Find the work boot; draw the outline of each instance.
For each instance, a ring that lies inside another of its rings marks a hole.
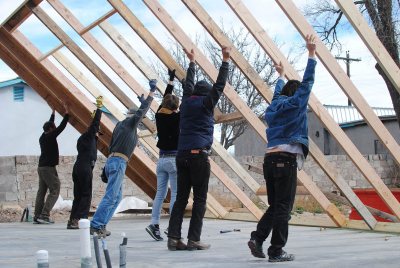
[[[144,229],[149,233],[151,237],[157,241],[163,241],[163,239],[160,234],[159,224],[151,224]]]
[[[295,257],[293,254],[289,254],[286,252],[282,250],[282,253],[280,255],[276,256],[269,256],[269,262],[279,262],[292,261],[296,258]]]
[[[107,235],[105,231],[107,231],[103,228],[99,229],[99,228],[90,227],[90,235],[94,235],[96,233],[99,238],[106,238]]]
[[[168,237],[168,241],[167,245],[169,250],[172,251],[181,250],[185,250],[187,249],[187,245],[183,242],[183,239],[169,238]]]
[[[78,225],[79,219],[72,219],[68,221],[67,225],[67,229],[79,229],[79,223]]]
[[[194,250],[206,250],[210,248],[211,246],[210,244],[206,244],[201,242],[202,241],[196,241],[188,240],[187,249],[191,251]]]
[[[39,223],[46,224],[54,224],[54,220],[53,222],[48,216],[42,216],[42,215],[38,217],[37,220]]]
[[[250,248],[251,252],[251,253],[254,257],[261,258],[266,258],[266,256],[263,251],[262,245],[263,244],[254,239],[252,239],[248,241],[248,247]]]
[[[164,234],[168,236],[168,227],[164,230]]]

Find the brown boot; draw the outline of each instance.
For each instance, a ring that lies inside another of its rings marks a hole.
[[[202,241],[196,241],[188,240],[187,249],[188,250],[206,250],[210,248],[211,246],[210,244],[206,244],[201,242]]]
[[[79,219],[72,219],[68,221],[67,225],[67,229],[79,229],[79,224],[78,226]]]
[[[184,243],[182,239],[168,238],[168,244],[167,242],[168,249],[172,251],[181,250],[185,250],[187,249],[187,245]]]

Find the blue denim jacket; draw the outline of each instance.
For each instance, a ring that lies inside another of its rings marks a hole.
[[[293,96],[289,97],[280,94],[285,82],[281,79],[279,79],[276,85],[275,90],[271,104],[266,110],[265,117],[268,127],[266,131],[268,141],[267,148],[274,147],[283,144],[291,144],[298,143],[302,144],[304,156],[306,157],[308,153],[308,135],[307,112],[307,106],[312,87],[314,83],[316,60],[309,57],[301,84]]]

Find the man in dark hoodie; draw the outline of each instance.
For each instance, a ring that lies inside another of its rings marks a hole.
[[[59,163],[59,152],[57,140],[58,135],[64,130],[69,119],[69,109],[68,105],[64,103],[65,114],[63,120],[57,128],[54,123],[55,115],[54,107],[50,119],[43,126],[44,131],[39,140],[41,150],[41,154],[39,160],[38,172],[39,178],[39,185],[35,204],[34,223],[43,223],[45,224],[54,223],[49,217],[52,209],[58,198],[60,190],[60,182],[56,168]],[[47,190],[49,188],[49,194],[44,202]]]
[[[101,109],[103,105],[101,96],[95,99],[97,108],[94,113],[94,117],[86,132],[83,133],[79,138],[77,142],[77,147],[78,153],[76,161],[73,168],[72,176],[74,184],[74,198],[69,221],[67,222],[67,229],[79,229],[78,222],[81,219],[88,219],[92,196],[92,188],[93,170],[97,157],[97,143],[100,126],[100,121],[102,113]]]
[[[150,88],[150,92],[145,100],[143,96],[139,97],[141,104],[138,110],[130,109],[127,114],[127,118],[120,122],[118,122],[113,132],[111,142],[109,148],[109,155],[105,167],[105,174],[108,179],[108,182],[104,197],[102,199],[92,219],[90,231],[91,234],[97,233],[98,236],[103,237],[112,234],[105,229],[108,222],[109,222],[113,215],[122,198],[122,186],[127,164],[135,148],[138,139],[137,134],[137,128],[150,107],[156,87],[157,80],[154,79],[149,82]]]
[[[195,64],[195,54],[193,49],[185,52],[190,61],[189,67],[187,71],[186,82],[183,87],[183,92],[182,103],[180,107],[181,114],[180,121],[180,131],[176,161],[177,167],[177,187],[178,185],[177,197],[172,212],[169,223],[168,240],[168,249],[171,250],[201,250],[208,249],[210,245],[202,243],[200,239],[204,215],[206,210],[206,203],[210,173],[210,164],[208,158],[209,153],[213,140],[214,122],[213,111],[223,91],[227,80],[229,68],[229,62],[231,48],[227,47],[222,47],[222,62],[217,79],[214,86],[203,80],[194,84]],[[186,246],[181,237],[181,229],[184,211],[188,202],[190,191],[193,186],[193,204],[192,215],[188,232],[188,243]]]

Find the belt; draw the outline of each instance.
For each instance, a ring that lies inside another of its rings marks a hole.
[[[272,152],[266,153],[266,156],[280,156],[292,158],[296,159],[297,158],[296,154],[291,153],[287,152],[277,151],[276,152]]]
[[[197,154],[204,153],[208,155],[211,153],[211,150],[203,149],[192,149],[187,151],[191,154]]]
[[[164,158],[169,157],[176,157],[176,154],[162,154],[159,156],[161,158],[166,157]]]
[[[118,157],[122,158],[126,161],[128,162],[129,160],[129,158],[125,155],[121,153],[115,152],[111,153],[108,157]]]

